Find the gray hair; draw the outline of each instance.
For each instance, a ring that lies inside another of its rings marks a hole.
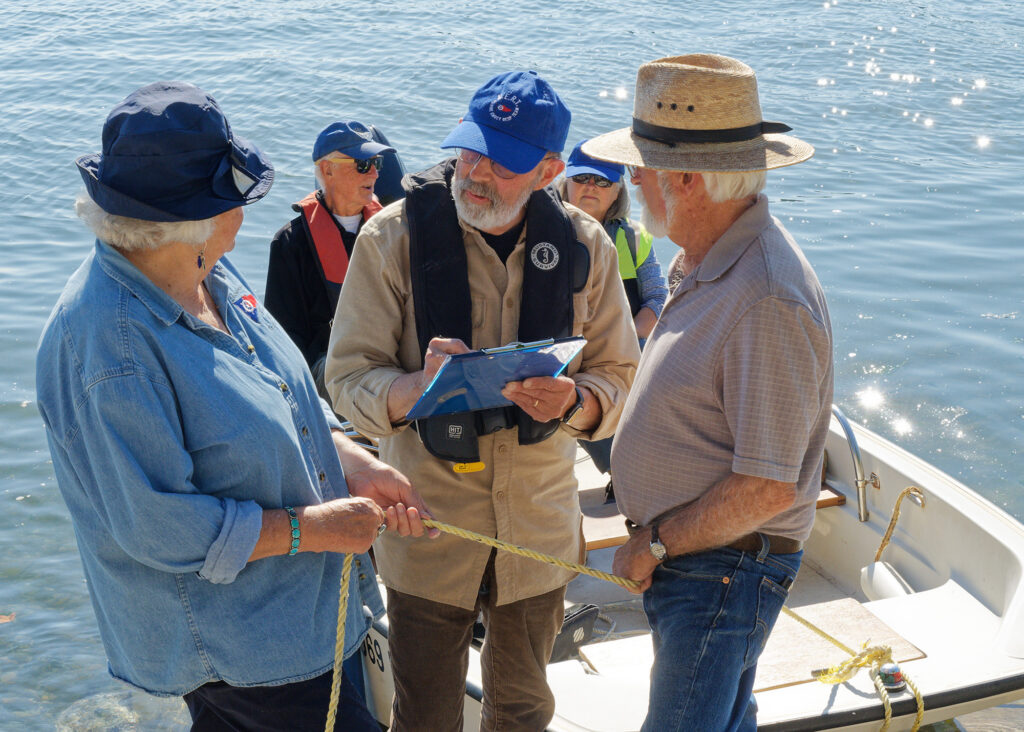
[[[705,187],[711,201],[715,203],[721,203],[726,201],[743,199],[760,193],[766,185],[766,171],[748,171],[735,173],[725,172],[701,172]]]
[[[138,251],[157,248],[171,242],[178,242],[190,245],[202,244],[214,233],[214,219],[173,222],[157,222],[110,214],[99,206],[88,194],[83,192],[75,201],[75,213],[93,232],[97,238],[124,251]]]

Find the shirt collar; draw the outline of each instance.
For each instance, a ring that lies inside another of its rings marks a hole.
[[[757,236],[771,224],[771,216],[769,212],[767,195],[759,194],[756,203],[741,214],[726,231],[712,246],[696,271],[695,276],[698,281],[710,281],[720,278],[737,262]]]
[[[113,247],[102,241],[96,240],[95,251],[96,259],[105,273],[128,290],[144,305],[148,308],[157,319],[168,326],[176,322],[184,311],[182,306],[141,272],[125,257]],[[207,280],[209,289],[214,296],[223,291],[223,286],[220,281],[224,277],[218,262],[211,269]]]

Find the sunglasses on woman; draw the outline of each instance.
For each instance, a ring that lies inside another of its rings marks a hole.
[[[571,180],[578,185],[585,185],[592,182],[596,186],[600,188],[609,188],[614,184],[609,179],[593,174],[579,174],[571,177]]]
[[[354,163],[356,172],[360,174],[367,174],[372,167],[379,171],[382,169],[383,161],[382,157],[375,156],[364,160],[349,158],[329,158],[329,162],[336,163]]]

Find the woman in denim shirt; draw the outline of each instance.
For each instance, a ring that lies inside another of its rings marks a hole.
[[[404,535],[422,536],[425,506],[404,477],[346,439],[330,408],[320,400],[301,353],[256,299],[246,281],[223,255],[231,250],[243,217],[241,208],[268,193],[274,170],[256,147],[234,135],[215,101],[195,86],[167,81],[138,89],[112,111],[103,129],[103,153],[77,160],[87,189],[75,209],[98,236],[93,251],[69,280],[44,329],[37,357],[37,390],[58,483],[70,511],[111,674],[153,694],[185,696],[195,729],[323,730],[329,697],[343,553],[355,553],[346,625],[344,656],[356,653],[373,617],[384,612],[366,551],[384,525]],[[337,729],[378,730],[351,680],[345,676]]]

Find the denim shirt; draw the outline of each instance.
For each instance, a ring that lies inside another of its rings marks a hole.
[[[37,356],[37,391],[58,484],[71,515],[85,573],[112,675],[158,695],[182,695],[214,679],[238,686],[276,685],[312,678],[332,668],[342,553],[305,553],[270,557],[247,563],[260,535],[263,508],[310,505],[349,495],[330,430],[341,426],[319,397],[300,351],[254,297],[251,288],[225,258],[211,268],[205,282],[231,335],[210,327],[191,315],[110,246],[100,242],[68,282],[43,331]],[[357,651],[370,623],[364,604],[378,617],[383,608],[368,556],[354,557],[344,655]]]

